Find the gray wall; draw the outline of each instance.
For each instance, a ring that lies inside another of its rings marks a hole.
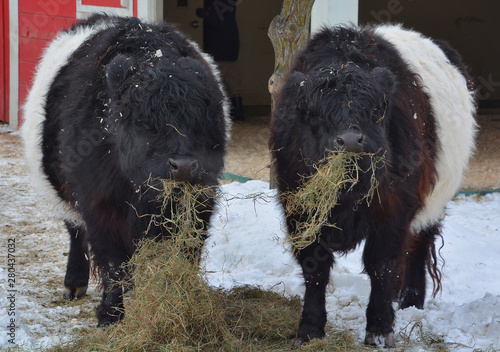
[[[273,18],[281,12],[282,0],[244,0],[236,7],[236,15],[240,37],[240,48],[238,60],[234,62],[222,62],[218,63],[230,94],[243,96],[243,105],[270,105],[270,95],[268,89],[268,81],[274,70],[274,51],[270,40],[267,35],[269,25]],[[203,6],[203,0],[188,0],[188,7],[176,7],[176,1],[170,0],[164,0],[164,15],[166,19],[177,23],[180,29],[188,34],[202,46],[202,20],[196,17],[195,8]],[[190,23],[197,19],[200,23],[199,29],[193,29]]]
[[[470,68],[471,75],[475,78],[480,100],[500,101],[500,1],[496,0],[396,0],[359,0],[359,24],[385,22],[389,21],[402,23],[407,27],[413,28],[431,37],[446,40],[461,53],[465,62]]]

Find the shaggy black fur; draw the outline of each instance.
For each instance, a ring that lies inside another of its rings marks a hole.
[[[79,296],[88,280],[88,263],[82,263],[84,248],[90,243],[92,256],[101,274],[104,291],[102,303],[97,311],[100,326],[122,319],[122,288],[111,283],[124,278],[120,266],[129,259],[135,249],[135,240],[145,236],[150,217],[140,218],[136,215],[159,214],[158,205],[154,200],[157,194],[146,186],[148,178],[172,178],[193,183],[215,186],[223,165],[226,143],[226,125],[222,104],[225,99],[211,68],[201,55],[175,28],[167,24],[148,25],[134,18],[118,18],[95,15],[85,21],[77,24],[69,32],[98,23],[110,23],[109,27],[99,31],[78,48],[57,75],[48,93],[42,143],[44,171],[62,199],[72,205],[84,221],[82,226],[67,224],[72,242],[65,283],[67,299]],[[146,236],[170,235],[154,227]],[[203,215],[206,224],[211,214],[206,211]],[[215,203],[211,198],[207,203],[209,208]]]
[[[298,332],[298,341],[323,337],[326,320],[325,289],[328,283],[330,269],[334,262],[333,252],[345,253],[355,248],[362,240],[366,240],[363,257],[365,271],[370,277],[372,290],[367,310],[366,343],[373,344],[377,335],[385,336],[388,348],[393,345],[392,328],[394,320],[392,300],[401,298],[401,307],[416,306],[422,308],[425,294],[425,268],[434,249],[434,238],[440,234],[438,225],[417,234],[411,233],[410,225],[433,186],[436,176],[434,161],[439,148],[435,124],[428,98],[424,93],[415,74],[406,65],[393,45],[375,35],[372,28],[326,28],[314,36],[298,56],[285,81],[273,114],[270,147],[277,164],[277,179],[280,193],[292,191],[301,185],[303,177],[316,172],[312,165],[324,158],[326,150],[345,147],[339,139],[347,133],[357,138],[356,146],[367,152],[385,156],[385,167],[377,171],[379,197],[376,196],[370,207],[365,203],[356,205],[370,185],[367,174],[358,185],[341,195],[338,206],[333,208],[329,221],[341,228],[324,227],[318,240],[302,250],[295,250],[295,255],[302,267],[306,286],[303,309]],[[304,218],[305,214],[287,214],[287,225],[291,233],[297,232],[296,223]],[[451,54],[456,62],[455,52],[448,48],[447,55]],[[369,160],[362,160],[362,166],[366,170]],[[282,196],[282,202],[286,204],[287,198]]]

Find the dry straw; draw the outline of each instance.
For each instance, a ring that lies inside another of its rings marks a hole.
[[[151,180],[150,187],[159,194],[157,200],[161,206],[161,213],[151,216],[149,227],[159,226],[173,235],[162,240],[145,239],[141,241],[127,268],[132,274],[134,288],[125,301],[125,317],[123,321],[104,330],[100,329],[70,344],[52,349],[58,351],[186,351],[281,350],[287,347],[298,323],[301,308],[299,298],[287,298],[280,294],[249,287],[240,287],[227,292],[207,285],[193,251],[201,249],[201,238],[205,231],[200,216],[201,212],[209,211],[207,198],[215,195],[213,188],[202,188],[167,180]]]
[[[328,151],[325,158],[312,166],[316,171],[312,176],[303,176],[302,185],[295,190],[282,195],[285,199],[285,211],[288,216],[301,215],[301,220],[295,224],[295,230],[291,237],[292,244],[297,251],[303,249],[318,239],[322,227],[338,227],[328,221],[334,207],[338,204],[339,197],[342,192],[349,192],[354,186],[360,182],[360,175],[370,173],[370,183],[367,192],[358,200],[357,205],[366,202],[370,206],[378,188],[378,181],[376,177],[376,170],[385,166],[384,157],[374,153],[357,153],[335,150],[337,151]],[[362,169],[359,162],[362,158],[370,158],[370,165],[366,170]]]
[[[151,218],[146,234],[149,232],[152,226],[159,227],[164,233],[176,236],[176,240],[183,241],[183,245],[188,252],[192,255],[203,246],[203,240],[206,236],[206,225],[202,217],[207,218],[206,213],[212,213],[212,204],[216,197],[216,191],[215,187],[197,185],[168,179],[149,179],[147,183],[148,190],[157,192],[156,202],[160,204],[159,209],[159,214],[148,214]]]

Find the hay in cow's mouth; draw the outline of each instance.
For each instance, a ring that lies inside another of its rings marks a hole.
[[[213,203],[217,196],[216,188],[202,185],[161,178],[150,178],[146,183],[147,191],[154,191],[156,195],[153,201],[157,204],[158,211],[153,214],[144,214],[150,217],[150,221],[145,233],[148,235],[153,227],[160,228],[162,233],[176,236],[181,233],[184,239],[186,247],[200,248],[203,244],[203,240],[206,236],[206,222],[213,210]]]
[[[286,215],[290,216],[297,214],[301,214],[301,220],[294,224],[295,231],[290,237],[295,250],[303,249],[318,239],[321,232],[321,228],[327,226],[338,227],[328,221],[332,210],[338,203],[339,198],[342,192],[348,192],[359,183],[361,174],[368,174],[370,183],[366,192],[362,194],[356,205],[366,202],[369,207],[378,191],[378,181],[376,175],[376,170],[385,166],[385,157],[379,153],[356,153],[339,150],[327,151],[325,158],[312,165],[317,172],[309,176],[303,176],[302,183],[296,190],[283,193]],[[360,161],[367,157],[370,162],[368,167],[364,170],[360,165]]]

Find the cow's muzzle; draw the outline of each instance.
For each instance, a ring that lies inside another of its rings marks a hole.
[[[200,163],[196,159],[187,157],[180,157],[176,158],[169,158],[169,171],[172,179],[174,179],[177,181],[182,181],[192,183],[196,183],[200,176],[201,170]]]
[[[358,153],[363,151],[364,137],[363,133],[357,130],[349,129],[351,130],[346,130],[338,134],[334,141],[334,145],[337,149],[346,151],[351,152]]]

